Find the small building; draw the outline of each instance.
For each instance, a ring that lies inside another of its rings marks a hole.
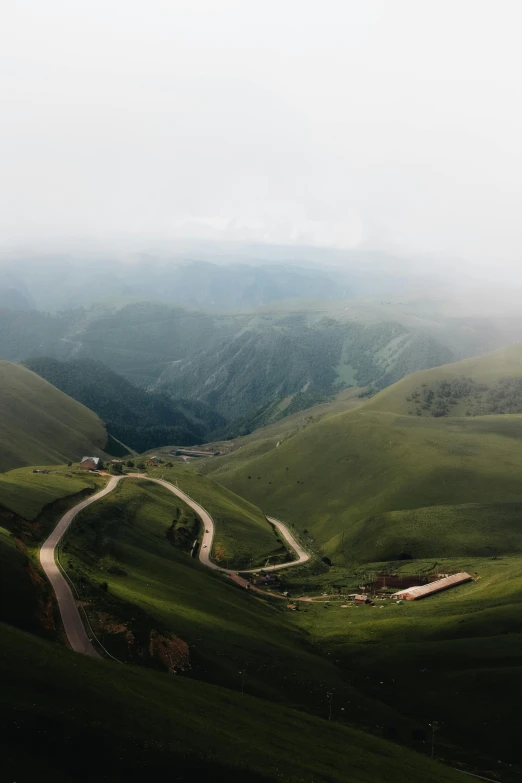
[[[164,462],[163,461],[160,457],[156,456],[151,456],[153,457],[148,458],[146,464],[149,465],[156,465],[161,464]]]
[[[267,585],[272,585],[276,586],[279,584],[279,580],[277,576],[273,574],[266,574],[254,578],[253,581],[254,585],[258,586]]]
[[[410,587],[392,594],[392,598],[403,600],[416,600],[439,592],[466,582],[472,581],[472,576],[465,572],[459,572],[459,573],[451,575],[425,585]]]
[[[220,451],[212,452],[199,449],[183,448],[179,448],[174,451],[169,453],[175,456],[183,456],[197,458],[204,458],[214,456],[220,456]]]
[[[80,469],[85,470],[91,471],[95,471],[103,469],[103,464],[102,460],[98,457],[94,457],[84,456],[81,461],[79,465]]]
[[[353,599],[355,604],[369,604],[370,602],[370,598],[365,594],[356,594]]]

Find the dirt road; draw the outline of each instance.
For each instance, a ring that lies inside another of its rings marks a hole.
[[[101,491],[81,502],[64,514],[51,534],[41,547],[40,554],[40,562],[55,592],[66,635],[70,645],[74,651],[97,658],[101,657],[93,645],[79,612],[76,600],[67,581],[56,562],[55,556],[56,548],[77,514],[86,507],[113,491],[119,482],[126,478],[135,478],[154,482],[163,486],[181,499],[199,515],[204,527],[203,537],[199,555],[200,561],[209,568],[235,576],[235,570],[222,568],[211,561],[210,556],[214,535],[214,523],[209,513],[198,503],[177,487],[162,479],[152,478],[142,474],[128,474],[124,476],[111,477],[106,487]],[[266,567],[264,571],[273,571],[298,565],[307,561],[310,557],[299,544],[283,523],[272,518],[267,518],[278,530],[298,556],[294,561]]]

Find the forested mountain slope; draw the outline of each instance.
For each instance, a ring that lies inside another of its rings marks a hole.
[[[19,311],[0,309],[0,356],[17,362],[44,356],[64,360],[90,359],[102,363],[140,387],[161,392],[175,400],[189,400],[207,405],[230,423],[229,433],[234,434],[277,419],[289,411],[304,409],[350,385],[377,389],[387,386],[412,371],[442,364],[490,349],[522,336],[522,321],[448,317],[442,304],[427,311],[425,302],[393,302],[297,300],[255,310],[227,313],[198,312],[159,303],[144,302],[122,305],[101,305],[49,315],[31,310]]]
[[[108,435],[104,423],[90,410],[66,395],[29,369],[0,360],[0,470],[4,471],[18,466],[50,464],[79,459],[84,455],[104,456],[108,441]]]
[[[44,357],[25,361],[25,366],[37,373],[64,392],[93,410],[103,419],[110,434],[137,451],[142,452],[165,444],[190,445],[203,442],[208,432],[215,430],[225,424],[224,418],[213,412],[205,404],[194,401],[173,401],[166,395],[148,392],[133,385],[122,376],[110,370],[100,362],[89,359],[79,359],[66,362]]]

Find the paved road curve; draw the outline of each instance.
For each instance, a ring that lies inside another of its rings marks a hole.
[[[123,478],[138,478],[160,484],[181,499],[199,515],[203,523],[204,529],[202,544],[199,555],[200,561],[209,568],[231,574],[236,573],[231,569],[224,569],[212,562],[210,556],[214,534],[214,523],[209,513],[198,503],[177,487],[165,480],[153,478],[142,474],[129,474],[125,476],[116,476],[111,478],[104,489],[73,507],[62,517],[54,530],[42,546],[40,552],[40,562],[55,592],[65,631],[70,645],[74,651],[97,658],[101,657],[92,644],[79,613],[76,601],[69,585],[56,563],[55,556],[56,547],[78,513],[112,491]],[[298,565],[307,561],[309,557],[283,523],[267,516],[270,523],[275,526],[290,546],[297,553],[298,558],[291,562],[270,566],[262,570],[276,570]]]

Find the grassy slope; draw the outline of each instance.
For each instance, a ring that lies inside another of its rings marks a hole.
[[[404,416],[362,409],[321,421],[259,457],[259,442],[224,458],[215,458],[202,467],[214,478],[255,503],[262,503],[268,514],[294,522],[301,529],[308,528],[325,553],[340,555],[343,531],[345,535],[344,546],[349,546],[349,538],[359,536],[367,518],[383,512],[443,504],[512,502],[522,500],[522,483],[519,466],[522,455],[522,416],[497,416],[467,419],[430,419]]]
[[[351,537],[348,544],[351,555],[361,560],[370,560],[377,555],[382,560],[394,559],[404,553],[414,558],[427,558],[436,551],[437,557],[484,556],[508,555],[522,552],[522,503],[471,503],[456,505],[444,505],[389,512],[368,518],[357,536]],[[400,543],[396,531],[400,530]]]
[[[247,695],[234,694],[222,688],[106,662],[93,661],[1,625],[0,670],[5,685],[0,691],[0,708],[4,730],[0,739],[5,778],[23,783],[34,780],[67,780],[73,783],[93,780],[127,781],[137,776],[155,780],[157,775],[176,781],[199,778],[211,781],[230,780],[273,781],[335,783],[349,779],[355,783],[370,783],[381,779],[394,783],[452,783],[462,776],[409,751],[344,727],[285,708],[278,708]],[[27,737],[31,738],[31,754],[27,753]]]
[[[464,746],[471,759],[480,755],[515,764],[519,763],[517,731],[519,702],[522,695],[522,670],[519,652],[522,639],[522,560],[519,556],[499,559],[465,558],[437,561],[441,571],[465,570],[478,576],[478,580],[422,601],[405,602],[401,607],[388,601],[375,607],[341,608],[342,601],[334,602],[330,611],[324,612],[321,604],[314,604],[308,613],[297,616],[296,620],[317,638],[326,650],[353,673],[353,683],[412,716],[442,722],[438,741],[446,758],[452,755],[452,746]],[[350,571],[336,569],[336,575],[317,579],[317,590],[323,590],[330,581],[353,585],[361,581]],[[433,567],[434,561],[410,561],[400,566],[396,563],[393,570],[411,574]],[[375,564],[369,567],[377,570],[383,564]],[[494,769],[508,771],[495,763]]]
[[[406,398],[424,382],[429,386],[438,380],[457,379],[463,377],[470,377],[477,383],[491,384],[500,378],[507,377],[522,377],[522,344],[516,344],[487,355],[463,360],[452,364],[448,364],[428,370],[413,373],[387,389],[383,391],[366,404],[365,409],[406,414],[411,407]]]
[[[98,611],[108,612],[124,624],[119,632],[102,635],[103,644],[118,657],[125,657],[127,629],[137,636],[152,628],[175,634],[190,644],[193,676],[236,689],[241,685],[240,670],[245,670],[245,686],[248,692],[324,714],[325,682],[329,684],[351,702],[349,714],[356,721],[364,720],[368,705],[343,682],[343,676],[334,666],[313,654],[302,636],[294,630],[283,601],[270,603],[247,593],[173,547],[165,536],[176,502],[165,488],[126,480],[115,492],[81,512],[66,541],[62,563],[74,565],[69,573],[79,588],[81,575],[91,585],[105,581],[109,583],[108,594],[90,587],[81,594],[92,604],[88,612],[94,618]],[[398,718],[385,712],[380,718],[389,725]],[[117,565],[126,575],[114,575],[108,569]],[[375,714],[380,713],[380,705],[374,705]]]
[[[4,471],[19,466],[42,463],[47,464],[79,459],[86,453],[103,456],[103,449],[107,441],[107,434],[103,422],[87,408],[68,397],[39,376],[23,367],[0,360],[0,439],[2,446],[0,453],[0,470]]]
[[[30,631],[38,630],[38,624],[36,616],[36,598],[28,567],[28,559],[17,546],[15,539],[8,530],[0,526],[0,594],[4,597],[9,595],[9,600],[1,599],[0,604],[0,620]]]
[[[434,419],[400,414],[403,399],[426,378],[443,378],[450,374],[494,378],[515,371],[522,350],[516,346],[506,352],[416,374],[387,389],[359,409],[323,419],[298,432],[275,448],[272,439],[251,441],[231,455],[206,461],[199,469],[263,507],[267,512],[308,529],[323,551],[337,557],[382,557],[376,534],[382,531],[382,520],[372,528],[368,520],[382,513],[442,505],[481,504],[511,504],[522,500],[522,483],[519,466],[522,455],[522,416],[514,415]],[[444,523],[440,512],[436,524],[425,527],[424,543],[433,555],[454,552],[451,521]],[[397,515],[387,531],[386,546],[393,545],[398,555],[403,540],[411,531],[411,515]],[[498,524],[491,527],[486,545],[502,549],[503,532]],[[498,523],[510,516],[510,527],[516,526],[516,506],[508,505],[499,510]],[[457,512],[457,519],[465,519],[464,509]]]
[[[162,476],[174,483],[209,511],[215,522],[215,535],[212,555],[216,562],[224,566],[242,568],[264,565],[268,556],[273,564],[282,558],[284,553],[271,525],[267,521],[261,509],[210,479],[202,476],[185,466],[178,464],[171,468],[162,466],[147,469],[151,476]]]
[[[0,505],[28,521],[34,521],[45,506],[56,501],[76,494],[88,489],[93,489],[97,481],[88,474],[74,473],[70,478],[65,475],[70,469],[58,467],[47,468],[53,472],[49,474],[34,474],[32,468],[19,468],[0,475]]]

